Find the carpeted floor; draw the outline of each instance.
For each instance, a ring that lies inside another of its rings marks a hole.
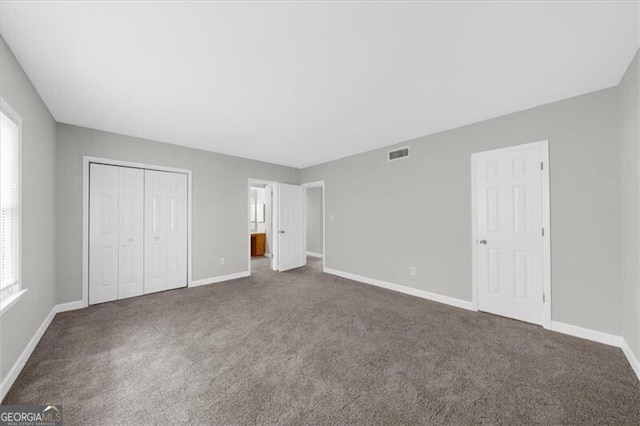
[[[307,267],[285,273],[270,272],[266,259],[253,260],[253,277],[190,289],[182,289],[94,306],[57,315],[3,403],[61,403],[68,424],[166,424],[189,423],[229,425],[242,424],[468,424],[475,423],[524,424],[640,424],[640,384],[620,349],[578,339],[512,320],[458,309],[321,273],[321,262],[313,259]]]

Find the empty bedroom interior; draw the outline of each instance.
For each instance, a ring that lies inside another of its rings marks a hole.
[[[2,412],[21,411],[17,406],[60,404],[65,424],[247,423],[639,424],[640,416],[640,5],[636,2],[235,2],[1,2],[0,7],[0,95],[2,102],[2,287],[0,291],[0,369]],[[264,249],[255,251],[256,233],[265,236]]]

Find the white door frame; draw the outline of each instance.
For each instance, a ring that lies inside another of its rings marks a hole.
[[[323,234],[322,236],[323,242],[322,264],[324,272],[327,251],[326,246],[326,198],[325,181],[321,180],[302,184],[306,189],[317,188],[322,188],[322,214]],[[305,237],[306,235],[306,218],[305,216]],[[306,196],[305,198],[305,204],[306,202]]]
[[[88,307],[89,279],[89,167],[91,163],[96,163],[115,166],[128,167],[169,172],[180,173],[186,174],[188,183],[187,220],[188,231],[187,240],[187,287],[192,287],[192,171],[189,169],[184,169],[133,162],[102,158],[90,156],[83,156],[83,214],[82,237],[82,307]]]
[[[247,239],[248,249],[247,253],[248,259],[248,267],[249,277],[251,274],[251,210],[251,187],[255,184],[261,184],[272,185],[272,189],[273,193],[271,205],[272,205],[272,230],[271,253],[271,269],[277,272],[279,263],[278,254],[278,244],[277,231],[278,219],[277,215],[278,211],[277,203],[278,199],[278,182],[253,178],[248,178],[247,197],[248,202],[247,207]]]
[[[540,147],[542,163],[542,216],[544,233],[542,253],[543,257],[543,289],[544,297],[542,326],[547,329],[551,329],[551,306],[552,302],[551,279],[551,248],[550,203],[549,140],[545,140],[537,142],[529,143],[471,154],[471,200],[472,236],[471,240],[472,254],[472,301],[474,309],[478,311],[479,303],[477,273],[478,245],[476,192],[477,188],[477,158],[491,154],[514,152],[525,149]]]

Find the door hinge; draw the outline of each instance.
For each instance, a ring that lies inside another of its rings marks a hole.
[[[544,163],[542,162],[540,163],[541,169],[542,170],[544,170]]]
[[[543,304],[546,303],[546,296],[543,292],[542,298],[543,302]]]
[[[543,236],[544,238],[545,235],[545,231],[543,227],[541,230],[542,237]]]

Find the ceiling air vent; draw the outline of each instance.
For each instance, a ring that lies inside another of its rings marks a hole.
[[[404,147],[394,150],[388,151],[388,161],[394,161],[407,158],[409,157],[409,147]]]

